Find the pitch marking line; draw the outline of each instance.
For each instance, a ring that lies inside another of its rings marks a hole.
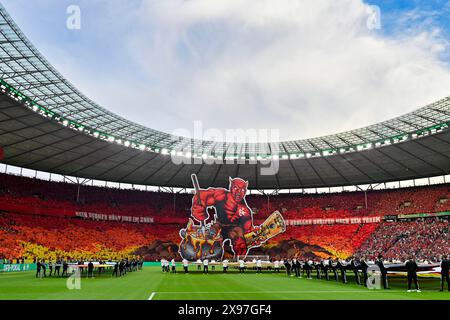
[[[338,291],[333,291],[246,291],[238,291],[216,292],[158,292],[158,294],[266,294],[275,293],[288,294],[293,293],[291,294],[306,293],[376,293],[374,292],[381,293],[394,293],[407,292],[405,291],[395,290],[391,290],[387,292],[383,290],[377,290],[355,291],[344,291],[342,290]],[[154,293],[152,293],[152,298]]]
[[[152,300],[156,294],[156,292],[152,292],[149,298],[148,299],[148,300]]]

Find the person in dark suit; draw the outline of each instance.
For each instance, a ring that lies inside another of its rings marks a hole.
[[[98,274],[99,276],[103,273],[104,269],[104,267],[98,267]],[[100,266],[106,265],[104,264],[106,263],[102,260],[99,261]]]
[[[296,258],[293,259],[288,261],[290,261],[290,266],[292,275],[295,276],[296,276]]]
[[[447,283],[448,291],[450,291],[450,279],[449,275],[450,267],[450,261],[447,256],[448,255],[444,255],[441,262],[441,287],[440,291],[443,291],[444,289],[444,279],[445,279]]]
[[[94,266],[92,262],[93,261],[89,261],[88,266],[88,275],[86,276],[93,278],[93,274]]]
[[[356,257],[352,257],[351,261],[350,262],[350,266],[353,271],[355,276],[355,280],[358,285],[360,285],[361,284],[359,272],[360,263],[358,259]]]
[[[290,276],[291,274],[291,262],[287,259],[285,259],[284,262],[285,267],[287,275]]]
[[[40,260],[37,260],[36,267],[36,278],[40,277],[41,273],[41,264]]]
[[[46,277],[46,265],[45,260],[42,260],[41,265],[43,276]]]
[[[63,263],[63,267],[61,277],[64,277],[64,275],[67,276],[68,266],[68,264],[66,260],[64,260]]]
[[[345,285],[347,282],[347,278],[346,273],[347,263],[346,261],[342,261],[338,259],[337,262],[337,268],[340,270],[341,274],[342,281]]]
[[[376,262],[376,264],[379,268],[381,273],[382,282],[384,290],[385,289],[389,289],[388,285],[387,276],[387,270],[384,265],[383,258],[380,254]]]
[[[304,268],[306,272],[307,276],[307,279],[312,279],[311,277],[311,273],[313,268],[312,261],[308,260],[305,260]]]
[[[405,266],[407,270],[408,288],[408,292],[411,292],[411,285],[413,281],[417,292],[420,292],[417,275],[418,266],[416,262],[416,260],[414,256],[412,256],[406,261]]]
[[[125,264],[123,260],[122,259],[119,263],[119,275],[120,277],[123,276],[125,271],[124,272]],[[165,266],[164,267],[165,269]]]
[[[315,263],[316,275],[318,280],[321,280],[321,263],[319,261],[315,261],[314,265]]]
[[[54,274],[60,276],[61,261],[58,259],[56,263],[55,268]]]
[[[112,276],[118,277],[119,265],[119,264],[117,261],[114,265]]]
[[[360,261],[360,267],[362,271],[363,277],[363,285],[367,287],[368,273],[367,271],[369,266],[368,265],[364,257],[362,257]]]

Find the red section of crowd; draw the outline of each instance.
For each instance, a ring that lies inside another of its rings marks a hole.
[[[407,259],[413,254],[422,259],[436,260],[442,254],[450,254],[450,224],[449,220],[444,220],[430,218],[423,220],[419,220],[407,222],[382,222],[378,228],[357,251],[357,254],[372,258],[380,254],[387,259],[403,261]]]
[[[174,194],[159,192],[148,192],[136,190],[125,190],[88,186],[81,186],[78,195],[78,186],[70,183],[52,182],[9,175],[0,174],[0,210],[32,214],[59,216],[74,216],[76,211],[127,216],[146,216],[155,217],[155,223],[185,223],[190,208],[192,195],[177,194],[174,202]]]

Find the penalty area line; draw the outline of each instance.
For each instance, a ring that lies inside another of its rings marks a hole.
[[[156,292],[152,292],[148,299],[148,300],[152,300],[156,294]]]

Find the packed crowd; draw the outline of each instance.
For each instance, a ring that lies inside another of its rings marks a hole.
[[[35,259],[56,260],[60,257],[71,260],[87,261],[91,259],[98,260],[108,260],[133,259],[135,251],[143,246],[153,243],[157,240],[163,240],[178,241],[179,226],[167,225],[121,223],[105,221],[91,221],[74,218],[29,215],[5,213],[0,215],[0,258],[7,258],[12,259],[23,258],[29,262]]]
[[[264,215],[268,215],[275,210],[282,210],[286,219],[294,219],[300,217],[305,219],[314,218],[348,217],[374,214],[379,215],[392,215],[429,212],[435,212],[450,211],[450,186],[447,184],[433,186],[384,190],[375,190],[367,192],[367,206],[364,192],[349,192],[329,194],[307,194],[303,195],[293,194],[281,194],[270,197],[269,206],[267,202],[267,197],[259,196],[251,196],[247,199],[249,204],[257,209],[258,213]]]
[[[413,221],[397,222],[383,222],[360,247],[357,251],[357,254],[368,256],[375,256],[380,254],[389,259],[396,261],[402,261],[412,253],[419,258],[437,261],[438,254],[450,254],[450,223],[449,219],[429,218],[426,219],[418,219]]]

